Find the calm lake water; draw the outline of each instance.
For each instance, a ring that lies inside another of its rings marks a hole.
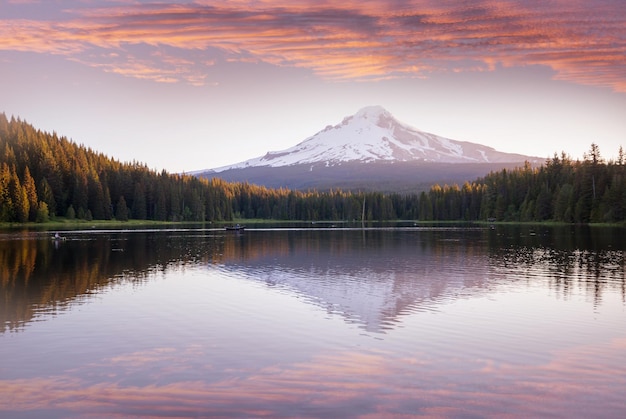
[[[0,417],[23,418],[306,417],[626,417],[626,230],[576,227],[499,227],[490,228],[249,229],[242,233],[205,229],[64,232],[65,241],[53,241],[46,232],[0,232]]]

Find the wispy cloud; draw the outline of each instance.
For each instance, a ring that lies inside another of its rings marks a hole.
[[[620,0],[588,1],[475,1],[463,6],[453,1],[428,1],[398,2],[378,1],[333,3],[307,0],[303,1],[198,1],[185,4],[173,3],[101,2],[97,8],[67,10],[65,20],[0,20],[0,49],[62,54],[90,65],[133,77],[148,78],[159,81],[184,81],[200,85],[206,78],[198,66],[188,63],[190,51],[197,60],[200,51],[204,55],[201,62],[224,58],[250,57],[276,65],[306,68],[324,78],[332,80],[354,79],[365,80],[401,77],[425,77],[434,72],[469,71],[488,71],[497,66],[544,65],[553,69],[559,79],[585,84],[610,87],[617,91],[626,92],[626,10]],[[173,49],[168,57],[153,54],[115,63],[98,59],[92,50],[103,49],[124,54],[125,48],[138,45]]]

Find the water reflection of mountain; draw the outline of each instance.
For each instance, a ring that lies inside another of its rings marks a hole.
[[[487,257],[480,244],[468,247],[466,239],[470,237],[481,243],[482,232],[467,230],[382,231],[328,231],[247,233],[239,247],[239,255],[223,261],[223,269],[275,286],[294,290],[309,300],[362,325],[369,331],[379,332],[391,327],[403,312],[418,309],[432,309],[434,303],[458,294],[469,286],[479,286],[489,269]]]
[[[606,289],[618,290],[624,299],[624,260],[623,233],[590,234],[552,229],[537,231],[514,227],[495,231],[479,229],[327,230],[294,230],[248,231],[238,234],[207,230],[123,232],[92,231],[68,233],[66,241],[56,242],[43,233],[0,233],[0,320],[3,331],[17,329],[36,318],[60,311],[120,282],[128,281],[140,283],[149,280],[151,274],[195,266],[209,266],[295,292],[316,304],[338,313],[372,331],[382,331],[393,326],[402,314],[410,311],[436,309],[436,305],[458,296],[487,292],[500,282],[535,277],[549,278],[551,286],[565,293],[574,283],[582,283],[599,304]]]
[[[586,243],[588,236],[573,237],[566,231],[552,229],[539,235],[533,230],[522,231],[515,227],[498,231],[475,229],[407,229],[400,231],[373,230],[367,231],[326,231],[257,233],[252,237],[242,238],[230,257],[222,261],[223,268],[270,285],[292,289],[331,312],[339,312],[349,320],[357,322],[369,331],[379,332],[392,327],[404,312],[436,309],[436,305],[458,297],[488,292],[495,286],[522,278],[540,277],[549,279],[549,285],[565,293],[574,282],[582,282],[598,303],[604,289],[618,287],[624,300],[624,253],[613,249],[612,241]],[[575,246],[595,247],[595,250],[581,250]]]

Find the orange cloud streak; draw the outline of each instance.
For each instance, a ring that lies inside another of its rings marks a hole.
[[[185,5],[173,4],[134,5],[102,8],[88,11],[77,10],[73,19],[61,22],[18,20],[0,20],[0,49],[65,55],[107,70],[135,77],[164,81],[181,80],[201,84],[205,78],[192,75],[187,66],[175,66],[179,73],[168,71],[156,76],[163,63],[156,57],[151,58],[152,65],[142,64],[156,73],[149,77],[136,63],[100,63],[97,59],[87,60],[81,55],[92,49],[123,50],[129,45],[149,45],[155,48],[168,47],[176,48],[182,59],[187,51],[200,50],[210,55],[215,48],[228,56],[249,55],[272,64],[308,68],[322,77],[332,80],[356,79],[361,80],[424,76],[433,71],[460,71],[491,70],[496,62],[506,66],[544,65],[556,70],[557,78],[578,83],[610,87],[617,91],[625,91],[626,13],[624,7],[591,8],[588,3],[562,2],[538,3],[533,7],[524,2],[477,1],[463,8],[455,2],[413,1],[394,7],[383,1],[324,3],[312,0],[295,2],[199,1]]]

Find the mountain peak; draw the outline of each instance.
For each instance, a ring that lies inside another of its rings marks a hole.
[[[354,116],[354,118],[365,119],[376,119],[382,116],[390,117],[391,115],[384,107],[377,105],[369,106],[360,109]]]
[[[250,167],[277,167],[303,164],[333,166],[348,162],[358,162],[367,163],[380,161],[389,162],[410,162],[471,163],[520,162],[533,158],[520,155],[499,152],[490,147],[467,142],[460,142],[417,130],[396,120],[391,113],[381,106],[366,106],[353,115],[346,117],[339,125],[329,126],[291,148],[276,152],[268,152],[266,155],[233,165],[212,170],[219,172],[230,169],[238,169]]]

